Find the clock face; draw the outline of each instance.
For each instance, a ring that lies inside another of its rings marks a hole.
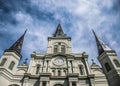
[[[55,58],[54,63],[54,64],[59,65],[63,65],[64,64],[64,60],[62,58],[58,57],[59,58]]]

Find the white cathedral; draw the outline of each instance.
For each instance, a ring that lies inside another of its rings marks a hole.
[[[65,34],[60,24],[58,24],[58,25],[55,32],[52,37],[48,37],[48,45],[46,54],[42,54],[35,52],[34,51],[31,55],[30,63],[28,66],[26,62],[19,66],[18,65],[22,57],[21,52],[23,42],[26,31],[25,32],[10,48],[5,50],[1,58],[0,59],[0,86],[120,86],[120,61],[117,56],[115,51],[109,48],[103,41],[99,39],[95,32],[93,31],[95,38],[98,51],[98,57],[97,57],[102,67],[102,69],[100,66],[93,62],[92,65],[89,65],[88,60],[88,56],[85,52],[79,53],[72,53],[71,38]]]

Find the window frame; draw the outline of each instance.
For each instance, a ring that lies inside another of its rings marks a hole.
[[[0,66],[4,66],[7,60],[6,58],[3,58],[0,64]]]
[[[58,45],[54,45],[54,53],[58,53]]]
[[[40,70],[40,64],[37,64],[36,69],[36,74],[39,74]]]
[[[55,76],[55,70],[52,70],[53,76]]]
[[[83,65],[79,65],[79,67],[80,75],[84,75],[84,70]]]
[[[104,65],[107,72],[111,71],[112,70],[109,64],[109,63],[106,62]]]
[[[120,67],[120,64],[118,60],[116,59],[113,60],[113,61],[116,67]]]
[[[61,76],[61,72],[62,71],[58,70],[58,76]]]
[[[14,66],[15,66],[15,62],[13,61],[12,60],[8,68],[11,70],[13,70]]]
[[[65,45],[61,45],[61,53],[65,53],[66,51]]]

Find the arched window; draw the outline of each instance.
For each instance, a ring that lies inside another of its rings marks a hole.
[[[55,70],[52,70],[53,74],[54,77],[55,75]]]
[[[15,63],[16,62],[12,61],[9,66],[8,68],[11,70],[12,70],[15,64]]]
[[[116,67],[120,67],[120,62],[119,64],[118,60],[113,60],[116,66]]]
[[[66,75],[66,70],[64,70],[64,74]]]
[[[65,49],[65,45],[62,45],[61,48],[61,53],[65,53],[66,52]]]
[[[83,66],[79,66],[80,74],[80,75],[84,75]]]
[[[38,64],[36,68],[36,74],[38,74],[40,70],[40,65]]]
[[[110,71],[111,69],[111,68],[109,64],[107,63],[105,63],[105,67],[108,73]]]
[[[5,57],[0,64],[0,66],[3,66],[7,60]]]
[[[57,53],[58,51],[58,45],[54,45],[54,53]]]
[[[58,70],[58,76],[61,76],[61,72],[62,71]]]
[[[73,67],[72,60],[70,61],[72,72],[73,74]]]

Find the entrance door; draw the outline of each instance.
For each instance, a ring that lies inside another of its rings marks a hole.
[[[55,84],[57,85],[53,85],[56,86],[64,86],[61,84]]]

